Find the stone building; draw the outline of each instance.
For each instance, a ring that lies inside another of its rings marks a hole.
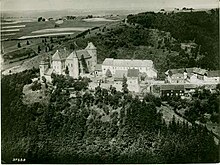
[[[67,73],[66,70],[68,70],[70,76],[76,79],[78,78],[80,74],[82,74],[86,72],[89,73],[93,73],[95,70],[97,62],[97,50],[93,43],[89,42],[86,48],[82,50],[77,50],[70,53],[70,52],[65,49],[63,50],[57,50],[53,55],[50,61],[50,62],[45,61],[45,60],[40,63],[40,75],[41,79],[43,76],[49,81],[51,81],[51,75],[52,73],[65,75]]]
[[[149,60],[145,60],[121,59],[106,58],[103,63],[102,66],[102,75],[106,75],[106,72],[109,70],[111,73],[114,78],[114,76],[117,70],[123,70],[128,71],[128,69],[138,69],[140,73],[146,73],[147,77],[151,79],[157,78],[157,72],[154,68],[153,61]]]

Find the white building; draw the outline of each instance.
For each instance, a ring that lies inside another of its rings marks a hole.
[[[157,72],[154,68],[153,61],[149,60],[136,60],[124,59],[120,59],[106,58],[103,63],[102,66],[102,74],[105,76],[108,69],[114,77],[116,70],[125,70],[127,71],[129,69],[138,69],[140,73],[146,73],[148,78],[156,78],[157,76]]]
[[[193,67],[195,68],[187,68],[175,69],[171,69],[165,72],[166,78],[166,82],[168,83],[175,84],[180,83],[197,84],[204,85],[202,84],[216,83],[220,83],[220,70],[212,71],[208,71],[204,69]]]

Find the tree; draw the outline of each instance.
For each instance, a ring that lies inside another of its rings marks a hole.
[[[66,66],[65,73],[67,75],[69,75],[69,71],[68,66]]]
[[[42,78],[43,83],[46,83],[46,79],[43,75]]]
[[[127,83],[127,79],[124,75],[123,77],[122,88],[123,93],[126,94],[129,92],[127,87],[128,87]]]
[[[17,45],[18,48],[21,48],[21,44],[20,41]]]
[[[70,46],[70,50],[75,50],[75,45],[71,43]]]
[[[38,20],[38,22],[41,22],[42,21],[42,17],[39,17]]]
[[[41,49],[39,45],[38,47],[38,53],[42,52],[41,51]]]
[[[114,51],[113,50],[110,54],[109,58],[115,58],[113,59],[117,58],[117,53]]]
[[[89,73],[88,67],[84,57],[84,55],[82,55],[81,57],[82,67],[83,65],[83,70],[85,73]]]
[[[107,76],[105,77],[112,77],[112,74],[110,70],[108,68],[105,75]]]
[[[54,38],[50,37],[50,42],[53,43],[53,39]]]

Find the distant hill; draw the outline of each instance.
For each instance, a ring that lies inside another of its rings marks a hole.
[[[170,32],[172,36],[180,42],[185,42],[194,41],[196,44],[201,45],[200,50],[200,54],[204,55],[203,59],[198,65],[201,67],[208,69],[219,69],[219,13],[219,9],[213,9],[208,12],[206,11],[189,12],[167,13],[166,14],[160,13],[148,12],[144,13],[140,13],[136,15],[128,15],[128,23],[135,24],[139,24],[146,28],[152,28]]]

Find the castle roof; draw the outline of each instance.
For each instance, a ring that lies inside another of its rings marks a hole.
[[[79,59],[83,58],[82,57],[82,55],[83,55],[85,59],[91,58],[91,56],[88,50],[89,49],[96,49],[94,45],[90,42],[86,48],[82,50],[77,50],[73,52],[72,53],[65,49],[61,49],[56,51],[52,57],[52,60],[55,61],[59,61],[67,59],[72,59],[76,57]]]
[[[61,60],[60,54],[58,50],[57,50],[52,57],[52,60]]]
[[[69,60],[73,60],[71,59],[77,58],[76,52],[74,51],[65,59]]]
[[[120,59],[106,58],[103,63],[103,65],[123,67],[152,67],[153,69],[153,61],[149,60],[136,60],[124,59]]]
[[[96,49],[96,48],[92,42],[89,42],[86,48],[84,49]]]

